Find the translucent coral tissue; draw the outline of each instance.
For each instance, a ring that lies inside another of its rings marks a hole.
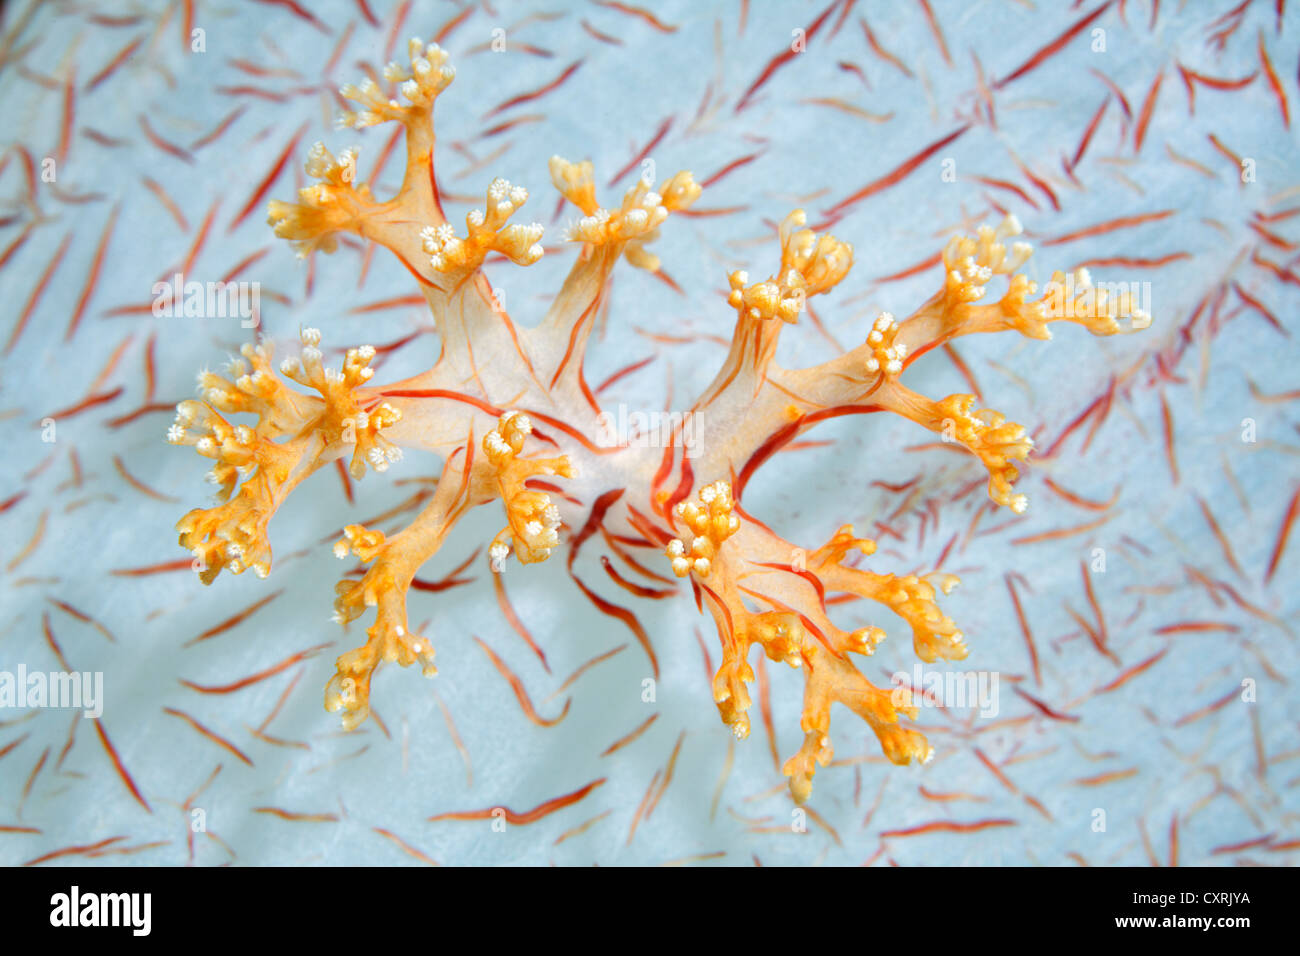
[[[434,640],[460,636],[413,634],[405,608],[411,581],[473,507],[500,504],[504,527],[486,546],[486,560],[498,571],[511,554],[525,565],[613,540],[653,549],[714,621],[723,653],[712,690],[719,713],[739,738],[749,735],[751,646],[803,673],[802,746],[783,765],[795,800],[806,800],[817,768],[831,761],[830,710],[839,702],[870,725],[890,761],[925,763],[935,751],[910,722],[918,712],[908,694],[875,686],[856,667],[887,635],[862,603],[839,611],[833,595],[851,595],[881,606],[910,626],[915,653],[925,662],[966,658],[965,636],[936,602],[958,584],[954,574],[904,575],[874,569],[876,543],[845,524],[818,547],[785,540],[743,506],[745,488],[758,468],[817,424],[843,416],[892,411],[976,456],[987,470],[989,498],[1019,514],[1029,503],[1013,489],[1033,445],[1024,428],[962,393],[931,399],[903,383],[910,364],[927,352],[961,335],[1007,331],[1047,339],[1049,322],[1072,321],[1101,336],[1144,328],[1151,319],[1126,298],[1100,295],[1085,272],[1055,275],[1042,291],[1019,270],[1031,253],[1013,216],[943,247],[944,285],[906,319],[884,311],[857,331],[860,344],[817,366],[787,370],[774,361],[781,331],[802,319],[812,297],[830,294],[854,265],[852,245],[808,228],[803,210],[792,210],[777,230],[774,273],[757,281],[738,269],[727,277],[729,292],[711,309],[735,311],[729,350],[714,378],[685,412],[698,432],[690,455],[678,426],[664,447],[600,440],[607,417],[584,376],[585,353],[618,261],[655,272],[660,262],[647,248],[674,213],[688,209],[702,193],[689,171],[657,184],[642,179],[612,205],[600,205],[592,163],[550,158],[549,178],[578,216],[562,238],[578,247],[578,258],[544,316],[516,323],[480,269],[491,254],[525,267],[543,257],[543,226],[510,221],[530,197],[527,189],[495,178],[461,228],[445,218],[435,184],[433,106],[455,77],[444,50],[412,38],[407,61],[340,93],[358,106],[339,121],[356,129],[394,121],[404,128],[407,170],[397,195],[381,201],[347,174],[356,155],[312,147],[305,170],[316,182],[268,209],[277,236],[293,241],[302,255],[333,251],[346,234],[384,246],[402,262],[433,314],[442,350],[426,371],[404,380],[375,385],[370,344],[347,349],[340,368],[327,367],[318,330],[302,329],[300,354],[273,365],[270,342],[247,347],[226,374],[202,373],[199,400],[183,402],[167,438],[211,459],[221,504],[189,513],[176,525],[206,584],[222,571],[271,573],[270,521],[288,493],[319,469],[343,457],[353,478],[399,466],[402,448],[432,450],[442,462],[436,486],[410,525],[392,536],[353,523],[333,547],[340,558],[353,554],[367,566],[362,577],[336,584],[335,621],[344,626],[374,611],[364,644],[340,656],[324,701],[351,729],[368,716],[371,678],[381,663],[416,664],[433,677]]]

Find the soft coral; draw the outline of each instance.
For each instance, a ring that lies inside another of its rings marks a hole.
[[[488,549],[496,570],[512,549],[522,563],[545,560],[568,528],[574,550],[599,526],[613,539],[658,546],[714,618],[724,651],[713,692],[723,718],[740,737],[747,735],[751,646],[804,672],[803,745],[785,766],[795,800],[807,799],[816,767],[830,761],[829,710],[838,701],[868,722],[893,762],[926,761],[933,752],[923,735],[899,722],[917,713],[908,693],[874,687],[853,665],[850,654],[870,655],[885,633],[874,625],[843,631],[829,619],[827,594],[844,593],[876,601],[906,621],[922,660],[961,660],[968,652],[961,633],[934,601],[958,583],[954,575],[900,576],[861,569],[845,561],[851,551],[869,557],[876,545],[844,526],[824,545],[808,553],[782,538],[740,506],[745,484],[774,452],[820,422],[845,415],[892,411],[966,448],[988,468],[990,498],[1019,512],[1028,502],[1010,490],[1033,444],[1022,427],[960,394],[932,401],[899,381],[915,358],[958,335],[1009,330],[1046,339],[1048,322],[1070,318],[1103,335],[1145,326],[1151,320],[1123,296],[1107,301],[1084,274],[1054,277],[1043,298],[1018,270],[1032,250],[1003,241],[1020,232],[1014,218],[947,245],[943,288],[902,323],[884,312],[869,325],[861,345],[812,369],[786,370],[773,361],[781,329],[799,320],[809,297],[827,293],[845,277],[853,262],[852,246],[808,229],[798,209],[779,228],[781,263],[774,277],[753,283],[743,271],[730,274],[729,304],[738,312],[729,352],[718,374],[684,417],[698,433],[689,450],[680,424],[662,450],[638,442],[608,443],[608,419],[582,375],[585,348],[618,259],[655,271],[659,260],[645,248],[671,213],[689,207],[701,192],[687,171],[658,186],[639,180],[614,210],[598,206],[590,162],[549,161],[553,185],[583,214],[566,238],[580,246],[578,258],[545,317],[534,327],[515,326],[479,268],[491,253],[527,266],[542,256],[541,226],[508,223],[528,192],[499,178],[488,187],[485,208],[470,213],[461,237],[443,215],[433,172],[433,104],[454,76],[442,49],[412,39],[409,68],[390,63],[384,77],[406,102],[390,97],[373,81],[341,92],[361,106],[342,120],[358,128],[393,120],[405,125],[407,166],[399,194],[384,203],[354,185],[355,154],[313,148],[306,169],[319,182],[300,191],[297,203],[272,202],[269,215],[277,235],[296,242],[302,255],[335,249],[339,233],[351,232],[389,248],[415,277],[437,323],[443,351],[428,372],[384,387],[369,386],[371,347],[349,350],[341,372],[323,369],[316,331],[304,331],[302,359],[283,363],[281,371],[320,398],[286,389],[269,366],[269,345],[249,346],[230,379],[204,374],[201,402],[184,402],[169,438],[217,460],[214,478],[231,501],[181,519],[181,543],[200,557],[205,584],[222,569],[270,571],[266,524],[287,493],[314,470],[351,451],[353,476],[387,468],[403,445],[441,453],[443,471],[413,524],[392,537],[351,524],[335,550],[370,563],[362,579],[337,585],[336,619],[345,625],[373,605],[378,611],[365,645],[340,657],[325,702],[353,727],[367,716],[370,677],[381,662],[416,663],[432,676],[433,645],[408,629],[405,594],[420,566],[437,552],[456,523],[472,507],[501,500],[508,524]],[[1009,290],[997,303],[981,304],[988,280],[1007,274]],[[256,414],[254,426],[231,426],[218,411]],[[1073,284],[1082,294],[1062,301],[1061,290]],[[542,445],[564,454],[535,457]]]

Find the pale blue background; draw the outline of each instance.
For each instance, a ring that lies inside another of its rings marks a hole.
[[[414,453],[386,476],[368,476],[350,510],[331,471],[297,492],[271,525],[277,564],[269,581],[223,576],[207,590],[185,572],[127,579],[108,572],[177,559],[173,522],[208,493],[196,455],[164,445],[165,414],[113,431],[103,423],[142,403],[142,346],[157,334],[158,401],[186,398],[200,366],[218,366],[246,335],[233,321],[103,317],[112,307],[148,302],[153,281],[182,261],[213,202],[219,212],[192,275],[212,281],[267,243],[274,249],[244,276],[294,300],[290,308],[265,300],[265,331],[285,346],[302,323],[321,327],[326,347],[391,342],[430,320],[421,308],[348,316],[351,307],[415,291],[408,275],[381,250],[361,291],[355,251],[319,258],[310,299],[303,266],[254,213],[233,233],[227,227],[301,123],[309,126],[291,168],[318,137],[336,150],[360,142],[365,175],[389,132],[333,131],[316,92],[278,103],[219,91],[233,85],[286,91],[315,83],[349,22],[357,27],[328,83],[356,80],[358,60],[379,63],[393,10],[374,1],[378,31],[345,2],[311,4],[329,35],[276,6],[197,3],[208,52],[186,53],[175,5],[139,4],[150,19],[129,27],[94,26],[72,4],[43,4],[15,39],[25,4],[6,10],[2,139],[43,158],[57,146],[62,93],[36,81],[77,71],[76,123],[125,140],[114,149],[77,134],[56,183],[69,194],[103,193],[103,201],[70,205],[41,190],[43,222],[0,275],[0,332],[7,336],[66,230],[76,238],[19,344],[0,369],[1,496],[29,491],[0,521],[0,568],[14,560],[48,510],[46,537],[31,559],[0,577],[0,669],[57,667],[41,633],[45,613],[73,667],[106,673],[106,728],[154,812],[132,800],[85,721],[60,772],[53,768],[69,729],[66,713],[0,714],[0,748],[24,738],[0,763],[0,824],[39,827],[40,834],[0,834],[0,862],[21,863],[58,848],[122,836],[121,847],[167,844],[101,862],[184,864],[188,818],[179,807],[220,762],[224,769],[197,803],[238,864],[414,862],[373,828],[385,828],[443,864],[650,864],[710,853],[723,864],[863,863],[880,847],[879,832],[940,820],[1015,819],[1017,827],[891,840],[886,856],[905,864],[1146,864],[1142,828],[1163,863],[1176,816],[1184,863],[1294,862],[1294,853],[1211,853],[1214,848],[1269,833],[1297,835],[1296,542],[1268,587],[1262,577],[1298,476],[1295,404],[1252,399],[1297,388],[1294,346],[1228,293],[1225,328],[1210,341],[1202,323],[1165,394],[1174,412],[1181,483],[1172,489],[1160,425],[1159,393],[1145,370],[1081,459],[1076,436],[1062,457],[1025,477],[1031,516],[946,562],[965,582],[944,604],[972,647],[966,667],[1000,672],[1002,719],[1035,714],[1010,688],[1030,667],[1002,576],[1019,571],[1045,680],[1029,692],[1059,706],[1114,678],[1117,668],[1093,650],[1061,605],[1086,613],[1078,562],[1105,547],[1109,570],[1093,579],[1124,667],[1170,646],[1151,673],[1076,708],[1077,724],[1034,718],[1003,731],[930,734],[938,758],[924,771],[885,765],[868,729],[837,709],[831,735],[847,766],[820,770],[811,806],[837,831],[753,833],[747,827],[788,827],[792,812],[757,713],[714,814],[709,812],[730,739],[711,701],[694,629],[718,659],[715,636],[688,599],[636,605],[663,662],[656,703],[640,699],[648,665],[627,630],[587,605],[558,562],[508,572],[510,599],[548,653],[550,675],[500,617],[481,561],[472,586],[411,597],[412,624],[429,619],[441,674],[434,683],[389,667],[376,680],[374,702],[393,739],[374,726],[343,735],[319,702],[335,654],[353,644],[328,622],[338,564],[321,541],[409,495],[390,480],[430,473],[435,463]],[[638,174],[604,188],[669,115],[676,122],[653,156],[660,178],[687,167],[701,180],[751,151],[763,154],[704,193],[700,208],[746,207],[736,215],[670,221],[656,250],[686,298],[634,269],[617,273],[609,327],[590,350],[591,383],[656,350],[661,359],[608,394],[636,409],[660,405],[670,367],[678,408],[710,379],[724,352],[713,342],[661,347],[638,332],[727,337],[732,319],[721,295],[730,268],[765,276],[778,261],[769,226],[800,203],[817,215],[959,125],[975,105],[976,56],[986,77],[1005,76],[1084,13],[1059,4],[933,2],[954,63],[946,66],[918,5],[858,3],[831,38],[840,9],[738,116],[735,100],[823,5],[752,3],[742,34],[738,3],[654,5],[670,34],[600,4],[501,4],[478,9],[447,39],[459,76],[438,105],[439,175],[457,219],[496,174],[531,188],[530,210],[557,240],[546,157],[592,158],[607,204]],[[1229,3],[1162,4],[1153,30],[1148,2],[1103,14],[1104,53],[1085,35],[997,95],[997,131],[978,126],[896,186],[859,205],[833,230],[857,249],[855,273],[816,309],[841,344],[856,345],[879,308],[905,315],[934,291],[937,272],[880,287],[871,281],[925,260],[992,195],[1018,212],[1031,238],[1057,236],[1120,216],[1175,208],[1171,219],[1036,253],[1032,277],[1094,257],[1191,255],[1165,269],[1094,269],[1100,279],[1151,281],[1155,326],[1139,337],[1099,340],[1072,326],[1045,344],[1007,335],[957,343],[993,406],[1051,438],[1121,370],[1168,343],[1214,283],[1236,280],[1294,331],[1297,292],[1240,259],[1255,244],[1270,261],[1289,261],[1247,228],[1250,215],[1300,205],[1296,142],[1262,77],[1241,93],[1198,88],[1194,118],[1175,65],[1229,79],[1256,71],[1260,29],[1295,110],[1298,18],[1275,35],[1272,4],[1254,4],[1222,54],[1206,44],[1206,27]],[[931,437],[905,422],[876,417],[824,426],[833,447],[778,456],[751,485],[744,504],[786,536],[814,547],[847,520],[865,531],[899,502],[870,481],[903,482],[924,466],[947,489],[979,475],[975,463],[902,451]],[[273,747],[251,737],[298,669],[228,697],[195,695],[177,681],[234,681],[325,640],[336,644],[309,662],[269,733],[311,743],[311,752]],[[1140,155],[1113,101],[1071,186],[1059,170],[1107,92],[1094,69],[1124,90],[1135,114],[1162,68],[1164,81]],[[626,641],[630,648],[580,678],[558,728],[533,727],[471,634],[506,658],[547,717],[561,701],[543,702],[579,664]],[[518,322],[537,321],[572,252],[491,273]],[[525,828],[424,820],[432,814],[504,805],[522,811],[602,776],[609,781],[580,804]],[[1093,520],[1043,487],[1047,477],[1092,500],[1123,487],[1112,521],[1092,534],[1015,547],[1010,538]],[[947,513],[918,549],[914,518],[905,548],[885,539],[872,568],[903,571],[933,563],[978,497]],[[125,336],[135,337],[106,387],[126,386],[118,401],[59,423],[56,445],[42,444],[37,419],[76,402]],[[74,342],[62,341],[111,204],[122,209],[100,282]],[[798,746],[799,676],[769,665],[781,758]],[[439,578],[498,530],[498,513],[469,518],[421,577]],[[7,248],[29,216],[16,154],[0,177],[0,248]],[[1212,603],[1183,573],[1187,563],[1226,581],[1285,628]],[[149,145],[137,117],[177,144],[195,142],[241,103],[245,113],[190,165]],[[629,844],[629,828],[644,792],[686,730],[672,785]],[[876,680],[915,662],[899,622],[878,614],[891,638],[863,671]],[[936,397],[967,387],[937,354],[909,372],[909,384]],[[832,352],[806,324],[781,342],[784,365],[813,364]],[[237,629],[185,650],[194,636],[280,587],[286,592]],[[487,119],[496,103],[543,85],[580,57],[583,67],[554,94]],[[128,65],[90,94],[84,84],[137,35],[152,36],[160,15],[170,17]],[[417,3],[401,34],[433,34],[459,10],[450,3]],[[1178,720],[1246,680],[1259,697],[1179,728]],[[249,768],[161,709],[188,712],[249,754]],[[428,336],[383,367],[381,379],[418,371],[437,353]],[[1193,495],[1204,497],[1229,536],[1245,577],[1228,568]],[[1155,627],[1195,619],[1231,622],[1239,631],[1157,637]],[[1207,134],[1256,161],[1256,182],[1242,186]],[[191,230],[184,234],[140,181],[152,176],[182,206]],[[910,80],[869,52],[859,20],[917,74]],[[432,691],[448,704],[473,761],[471,785]],[[288,823],[251,810],[263,806],[339,816],[337,823]],[[604,760],[597,754],[657,710],[662,716],[635,744]],[[1013,156],[1056,185],[1059,213],[1018,173]],[[138,477],[179,503],[152,501],[118,477],[114,454]],[[590,547],[580,572],[620,605],[631,597],[607,584]],[[832,96],[891,119],[880,124],[804,100]],[[973,176],[1015,179],[1042,209],[980,184]],[[106,623],[116,645],[46,600],[61,599]],[[302,77],[248,77],[231,58],[297,71]],[[546,119],[476,140],[498,121],[536,112]],[[199,836],[196,863],[226,863],[227,850]],[[1137,775],[1097,788],[1075,780],[1134,767]],[[944,804],[923,798],[918,786],[985,798]],[[481,160],[509,141],[503,156],[471,173],[455,142]],[[973,747],[1004,765],[1013,794],[978,761]],[[610,816],[557,847],[557,836],[607,809]],[[1166,146],[1208,167],[1213,180],[1170,160]],[[87,476],[82,490],[67,486],[74,447]],[[509,52],[474,51],[505,28]],[[26,797],[22,789],[45,748],[51,755]],[[286,171],[269,195],[289,199],[294,179]],[[723,100],[692,123],[707,88]],[[1240,442],[1242,419],[1256,420],[1258,442]],[[600,43],[580,27],[582,19],[623,45]],[[23,478],[53,450],[57,460],[35,480]],[[1294,242],[1297,219],[1268,227]],[[956,160],[957,183],[939,177],[945,158]],[[1090,828],[1098,807],[1108,814],[1105,834]],[[838,65],[859,64],[872,88]],[[399,181],[396,156],[380,185]]]

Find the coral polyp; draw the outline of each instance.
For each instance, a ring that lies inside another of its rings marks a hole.
[[[649,247],[670,218],[691,206],[702,192],[688,171],[655,185],[642,179],[613,207],[599,204],[592,163],[550,159],[550,181],[579,215],[564,237],[578,257],[545,315],[532,324],[514,321],[481,269],[489,259],[530,266],[544,255],[542,226],[510,221],[530,197],[526,189],[496,178],[461,230],[443,214],[435,180],[433,108],[455,77],[443,50],[413,38],[407,65],[390,64],[377,79],[340,91],[358,106],[340,119],[355,129],[393,121],[405,127],[406,168],[400,191],[383,201],[355,183],[355,153],[312,148],[305,170],[315,181],[290,202],[271,202],[269,222],[305,256],[330,252],[349,234],[384,246],[404,264],[433,314],[442,350],[429,370],[397,382],[373,384],[372,345],[347,349],[340,369],[326,367],[320,331],[303,329],[300,355],[274,366],[270,341],[246,346],[227,374],[202,373],[199,400],[182,403],[168,439],[210,457],[222,504],[189,512],[176,526],[207,584],[222,571],[271,573],[270,520],[289,493],[314,472],[344,457],[353,478],[390,469],[404,448],[434,452],[442,462],[436,485],[409,526],[392,536],[352,523],[333,547],[341,559],[352,553],[367,566],[362,577],[336,585],[335,620],[344,626],[375,611],[363,645],[340,656],[325,702],[351,729],[367,718],[372,674],[385,661],[435,674],[433,637],[411,632],[406,604],[411,581],[473,507],[501,504],[505,527],[485,546],[495,572],[511,557],[526,565],[610,541],[653,550],[715,622],[723,654],[712,687],[719,713],[739,738],[750,732],[751,649],[803,672],[802,746],[783,766],[795,800],[807,800],[816,768],[831,761],[830,710],[838,702],[866,721],[893,763],[926,762],[934,749],[909,722],[918,712],[906,690],[875,687],[854,664],[885,639],[885,628],[853,611],[831,613],[837,594],[873,601],[909,626],[916,655],[927,662],[965,659],[965,636],[937,602],[959,583],[953,574],[897,574],[865,567],[877,544],[844,524],[819,546],[785,540],[744,507],[745,488],[774,454],[819,424],[844,417],[891,411],[976,457],[987,470],[989,499],[1020,514],[1029,503],[1013,489],[1033,445],[1024,428],[964,393],[932,399],[903,384],[909,366],[929,351],[961,335],[1008,331],[1043,340],[1055,321],[1075,322],[1098,336],[1143,329],[1152,321],[1127,295],[1109,297],[1081,270],[1038,287],[1019,271],[1032,252],[1013,216],[943,248],[944,286],[905,319],[882,312],[860,330],[861,344],[818,366],[787,370],[774,361],[782,329],[801,320],[810,298],[830,294],[854,265],[852,245],[809,228],[802,210],[791,211],[777,230],[778,268],[765,280],[732,271],[726,303],[736,313],[728,353],[713,379],[657,448],[622,436],[609,442],[608,416],[584,377],[585,353],[618,261],[655,272],[660,262]],[[1007,289],[995,300],[988,289],[1000,276]],[[232,424],[231,415],[253,416],[250,424]]]

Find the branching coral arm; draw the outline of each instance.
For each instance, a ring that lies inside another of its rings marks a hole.
[[[342,371],[323,367],[317,329],[303,329],[301,358],[284,360],[279,369],[284,376],[315,391],[319,397],[298,393],[285,386],[271,367],[271,345],[244,345],[241,358],[230,365],[230,378],[206,371],[198,376],[202,401],[182,401],[166,438],[171,444],[188,445],[215,462],[208,480],[219,487],[219,506],[191,511],[177,523],[181,545],[194,553],[203,583],[211,583],[224,567],[237,574],[250,567],[264,578],[271,567],[271,549],[267,535],[269,521],[288,493],[319,467],[352,450],[351,473],[359,479],[368,467],[382,471],[401,454],[382,432],[401,417],[395,408],[383,403],[366,413],[359,405],[358,387],[372,376],[369,364],[376,351],[368,346],[347,351]],[[221,413],[251,413],[258,418],[254,425],[232,425]],[[242,479],[238,494],[231,496]]]
[[[1019,233],[1019,223],[1009,215],[997,229],[981,226],[975,238],[955,237],[944,250],[945,286],[924,306],[901,324],[887,311],[876,316],[861,345],[817,367],[788,371],[768,362],[765,389],[744,410],[731,410],[733,420],[749,413],[763,420],[782,422],[777,431],[786,442],[816,423],[857,409],[893,411],[939,434],[943,440],[961,444],[981,459],[990,473],[990,497],[999,504],[1022,513],[1027,505],[1026,497],[1010,492],[1019,472],[1012,461],[1026,459],[1033,445],[1022,427],[991,409],[974,409],[974,396],[957,394],[935,401],[910,390],[899,381],[914,358],[958,335],[1016,330],[1032,338],[1051,338],[1047,326],[1052,321],[1073,321],[1102,336],[1145,329],[1151,321],[1129,289],[1112,291],[1094,284],[1084,269],[1071,276],[1056,272],[1040,299],[1028,299],[1037,289],[1018,269],[1033,251],[1027,243],[1014,243],[1009,250],[1004,240]],[[1010,275],[1008,291],[996,304],[976,304],[986,293],[986,285],[995,275]],[[747,449],[728,448],[729,456],[763,447],[752,435]]]
[[[690,207],[701,191],[689,171],[681,171],[655,189],[644,178],[626,192],[621,206],[613,211],[600,206],[596,198],[592,162],[573,163],[554,155],[548,164],[554,187],[584,215],[569,230],[566,238],[583,246],[564,284],[537,331],[537,338],[552,342],[559,354],[547,357],[547,386],[571,395],[581,391],[588,402],[595,403],[580,383],[586,343],[598,314],[609,276],[621,256],[634,265],[653,272],[659,268],[659,259],[646,249],[671,212]]]
[[[473,496],[478,503],[499,498],[505,507],[508,524],[495,538],[488,552],[495,563],[503,562],[513,548],[520,562],[528,564],[545,560],[558,545],[561,522],[558,509],[548,493],[526,487],[527,479],[542,476],[574,477],[574,470],[568,456],[529,459],[521,457],[525,440],[532,432],[531,420],[514,410],[502,415],[495,429],[487,434],[483,443],[485,462],[476,475],[472,488]]]
[[[998,227],[981,226],[974,237],[954,236],[943,251],[944,287],[896,330],[895,342],[909,355],[918,355],[960,335],[1015,330],[1030,338],[1051,339],[1048,323],[1067,320],[1084,326],[1095,335],[1108,335],[1141,330],[1150,326],[1151,316],[1141,309],[1131,289],[1096,286],[1086,268],[1070,274],[1055,271],[1037,300],[1038,286],[1017,270],[1031,257],[1034,248],[1026,242],[1005,243],[1022,231],[1019,221],[1009,214]],[[986,297],[988,283],[998,275],[1008,276],[1008,287],[998,302],[976,304]]]
[[[1012,494],[1011,487],[1020,476],[1014,460],[1026,461],[1034,443],[1021,424],[1006,421],[1003,415],[991,409],[974,410],[975,396],[967,394],[954,394],[937,401],[930,400],[897,382],[892,387],[877,394],[874,400],[884,408],[895,412],[940,435],[944,441],[959,443],[979,458],[989,472],[989,498],[1019,514],[1026,510],[1029,502],[1024,494]]]
[[[853,263],[853,248],[828,234],[819,236],[805,227],[806,216],[803,210],[794,210],[779,226],[781,261],[777,275],[751,284],[747,272],[737,271],[729,275],[730,293],[728,302],[738,313],[730,351],[714,380],[697,403],[696,408],[709,407],[725,394],[750,402],[765,385],[783,325],[796,323],[808,298],[828,292],[846,276]]]
[[[376,202],[365,185],[356,186],[356,150],[344,151],[337,160],[319,143],[312,147],[306,170],[318,182],[301,190],[296,203],[272,201],[267,216],[278,237],[293,240],[302,256],[317,250],[333,252],[339,232],[352,232],[377,240],[392,250],[414,272],[430,281],[431,273],[419,263],[420,231],[427,225],[445,223],[438,200],[433,173],[434,134],[431,115],[436,98],[449,85],[456,74],[439,46],[412,39],[408,45],[409,68],[392,63],[384,70],[386,82],[401,85],[397,97],[387,97],[375,79],[368,78],[358,86],[346,85],[339,92],[361,108],[341,114],[339,125],[359,129],[394,120],[405,127],[407,162],[402,188],[392,201]]]
[[[325,708],[332,712],[343,710],[343,726],[350,730],[365,720],[369,712],[369,687],[374,670],[383,662],[395,662],[404,667],[419,661],[426,676],[435,676],[434,649],[430,640],[410,632],[406,606],[407,591],[418,569],[440,549],[443,540],[467,506],[463,455],[453,455],[443,470],[435,494],[413,522],[390,539],[381,532],[354,525],[346,526],[343,537],[334,546],[335,554],[342,559],[350,552],[371,565],[359,581],[344,579],[337,582],[334,620],[344,626],[364,613],[367,607],[376,607],[376,621],[367,631],[367,642],[337,658],[336,673],[325,689]]]
[[[528,459],[520,456],[531,427],[527,417],[515,412],[506,412],[484,438],[481,452],[476,453],[472,434],[447,460],[432,498],[411,524],[391,538],[358,525],[349,525],[333,550],[342,559],[350,552],[371,565],[360,581],[342,580],[336,585],[335,620],[345,626],[372,606],[377,608],[375,622],[367,631],[367,643],[337,658],[336,673],[326,687],[325,706],[330,711],[342,710],[344,727],[354,728],[368,716],[370,681],[379,664],[393,661],[404,667],[420,661],[425,676],[435,676],[434,649],[430,639],[410,633],[406,605],[408,589],[420,567],[435,555],[458,520],[471,508],[501,499],[509,526],[495,538],[489,550],[495,566],[506,558],[512,545],[522,563],[545,560],[558,543],[559,515],[548,494],[526,488],[523,482],[534,475],[572,476],[568,458]]]
[[[802,717],[803,744],[784,766],[796,802],[807,800],[817,764],[825,766],[834,754],[829,737],[830,705],[842,702],[870,724],[887,756],[896,763],[927,762],[932,752],[923,735],[899,724],[900,715],[916,717],[909,693],[897,688],[886,691],[872,685],[852,664],[849,654],[870,655],[886,634],[871,624],[849,632],[837,628],[826,613],[826,592],[852,592],[884,604],[912,625],[916,648],[923,660],[956,659],[966,656],[961,634],[934,603],[934,585],[922,579],[873,574],[841,565],[848,552],[874,553],[875,542],[854,537],[851,526],[844,526],[823,546],[807,555],[751,517],[741,517],[727,481],[717,481],[702,488],[698,500],[680,503],[675,512],[691,533],[691,540],[672,539],[665,550],[675,574],[693,579],[718,627],[724,657],[712,687],[722,720],[742,739],[750,733],[748,684],[755,678],[747,656],[754,643],[771,659],[803,670],[806,684]],[[957,579],[946,575],[940,584],[949,591]],[[751,610],[745,598],[763,609]]]
[[[488,187],[486,206],[467,215],[465,236],[459,236],[443,214],[434,178],[434,129],[431,117],[436,99],[455,78],[445,50],[414,38],[408,44],[409,67],[391,63],[384,70],[385,83],[396,85],[396,96],[389,97],[374,79],[343,87],[340,94],[360,107],[340,115],[340,125],[360,129],[392,120],[403,124],[406,144],[406,167],[401,188],[394,198],[380,203],[371,196],[368,186],[356,184],[356,150],[345,150],[337,159],[319,142],[311,149],[305,169],[318,182],[299,191],[298,202],[272,201],[267,216],[277,236],[295,241],[300,255],[334,251],[340,232],[351,232],[389,248],[419,282],[442,334],[444,353],[452,354],[469,338],[468,324],[482,329],[503,324],[515,331],[478,270],[487,254],[497,252],[524,266],[542,257],[542,226],[505,223],[527,198],[527,191],[499,178]],[[458,297],[470,292],[471,302]]]
[[[811,370],[803,382],[773,361],[783,326],[795,323],[809,297],[830,292],[847,274],[853,263],[853,248],[830,235],[819,235],[804,227],[806,219],[802,210],[794,210],[780,225],[778,233],[781,249],[780,269],[774,277],[752,283],[746,271],[731,272],[728,304],[737,311],[731,346],[718,372],[689,412],[707,422],[709,440],[699,461],[693,462],[695,474],[742,476],[814,421],[802,421],[809,412],[825,412],[830,406],[802,393],[819,382],[820,370]],[[856,388],[854,395],[859,397],[865,388]],[[768,430],[753,425],[762,421]]]
[[[870,324],[862,345],[818,367],[785,371],[773,361],[780,322],[796,322],[806,295],[824,291],[842,279],[852,261],[852,250],[828,236],[813,236],[796,213],[781,226],[782,268],[777,278],[751,286],[743,272],[731,275],[731,304],[739,310],[735,336],[724,367],[696,407],[707,411],[714,439],[694,474],[738,476],[740,484],[779,447],[822,420],[860,412],[892,411],[970,450],[988,469],[990,499],[1019,513],[1027,508],[1026,496],[1011,493],[1019,473],[1014,461],[1026,459],[1033,444],[1022,426],[989,409],[974,409],[974,396],[959,394],[933,401],[899,381],[913,358],[956,335],[1016,329],[1029,337],[1048,338],[1047,323],[1060,319],[1077,321],[1098,335],[1145,328],[1151,320],[1125,291],[1114,297],[1094,288],[1086,273],[1069,278],[1057,273],[1040,301],[1028,301],[1036,289],[1017,269],[1032,251],[1024,243],[1007,250],[1002,240],[1020,231],[1010,217],[999,229],[981,228],[976,239],[956,238],[945,249],[945,288],[903,324],[883,312]],[[805,669],[804,743],[785,766],[795,800],[807,799],[816,767],[830,761],[829,714],[831,703],[844,703],[872,726],[886,755],[895,762],[926,761],[932,752],[921,733],[899,725],[899,716],[915,716],[909,698],[875,688],[851,664],[849,654],[869,654],[885,633],[873,625],[846,633],[826,616],[827,592],[851,593],[884,605],[911,626],[915,651],[923,661],[961,660],[968,654],[963,634],[935,602],[959,583],[954,575],[900,576],[865,570],[843,563],[849,551],[872,555],[876,546],[844,527],[821,549],[806,555],[742,512],[727,481],[717,481],[700,491],[700,501],[678,503],[672,520],[691,534],[668,542],[666,553],[678,577],[689,577],[714,619],[724,650],[713,691],[722,717],[740,737],[749,733],[747,684],[754,676],[745,656],[754,642],[770,657]],[[974,305],[985,293],[984,284],[995,274],[1011,275],[1009,292],[995,305]],[[768,431],[745,426],[750,419],[767,423]]]

